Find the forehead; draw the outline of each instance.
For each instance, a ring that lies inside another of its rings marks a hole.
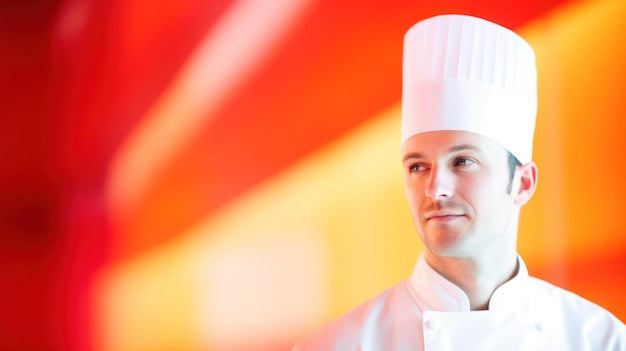
[[[450,153],[453,150],[466,149],[475,151],[488,156],[498,157],[503,154],[507,154],[506,149],[490,139],[481,135],[470,132],[460,131],[434,131],[417,134],[409,138],[402,146],[402,155],[414,154],[418,154],[426,156],[439,156]]]

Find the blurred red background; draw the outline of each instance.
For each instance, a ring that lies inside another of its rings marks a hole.
[[[565,0],[507,2],[500,1],[0,1],[0,350],[285,349],[301,335],[408,273],[419,248],[401,253],[398,259],[377,273],[376,283],[364,289],[337,283],[355,272],[332,273],[325,302],[331,306],[313,317],[302,316],[299,328],[236,344],[221,336],[201,337],[225,329],[192,313],[184,313],[171,342],[155,348],[149,338],[122,330],[124,317],[113,312],[123,305],[125,287],[117,277],[127,274],[126,265],[155,252],[173,249],[181,239],[194,237],[191,229],[218,215],[236,201],[260,190],[266,183],[326,150],[341,150],[343,139],[396,106],[400,101],[402,35],[415,21],[440,13],[466,13],[490,19],[520,32],[536,48],[540,81],[540,113],[534,154],[540,167],[540,191],[523,216],[520,251],[526,257],[531,273],[572,290],[606,307],[624,321],[626,309],[620,297],[625,293],[626,247],[621,237],[625,233],[621,152],[624,148],[625,6],[620,1],[565,1]],[[330,233],[312,234],[322,240],[321,251],[312,254],[310,263],[329,262],[332,271],[338,255],[351,243],[328,237]],[[194,303],[203,299],[192,283],[173,296],[190,296],[180,310],[194,310]],[[128,310],[134,322],[159,319]],[[324,161],[313,167],[322,175],[334,172]],[[320,195],[329,210],[337,205],[331,194]],[[369,208],[395,219],[395,211]],[[135,334],[138,341],[115,341]],[[282,238],[267,232],[268,242]],[[350,265],[350,257],[342,257],[340,265]],[[278,222],[290,215],[276,214]],[[362,249],[374,255],[376,247]],[[393,252],[383,257],[393,261]]]

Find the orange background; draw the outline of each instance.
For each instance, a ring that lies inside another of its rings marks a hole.
[[[410,274],[422,246],[414,230],[403,192],[399,153],[399,126],[402,36],[418,20],[440,13],[463,13],[487,18],[518,31],[536,50],[539,79],[539,106],[534,156],[539,168],[539,190],[522,212],[519,249],[532,274],[574,291],[626,319],[626,257],[622,152],[626,150],[623,89],[626,78],[626,4],[620,0],[576,1],[530,1],[508,4],[498,1],[334,1],[163,1],[156,3],[133,1],[40,1],[0,2],[0,350],[284,350],[312,330]]]

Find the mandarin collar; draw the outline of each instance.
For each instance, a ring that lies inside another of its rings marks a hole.
[[[421,253],[409,281],[409,285],[415,294],[414,296],[420,306],[425,311],[458,312],[470,312],[470,304],[469,299],[463,290],[439,274],[427,263],[423,253]],[[518,304],[525,296],[525,284],[528,279],[528,270],[522,258],[518,255],[517,257],[518,267],[517,273],[514,277],[497,288],[492,295],[489,304],[489,311],[496,311],[505,312]]]

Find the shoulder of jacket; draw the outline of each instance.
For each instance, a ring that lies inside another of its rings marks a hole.
[[[559,315],[566,316],[571,324],[577,322],[586,326],[585,328],[603,328],[614,329],[619,332],[622,336],[626,337],[626,327],[618,318],[605,308],[583,297],[572,291],[564,289],[546,281],[537,278],[531,277],[531,290],[532,298],[542,300],[544,306],[554,309],[558,308],[560,311]]]
[[[383,311],[396,310],[387,308],[390,304],[394,304],[403,299],[403,295],[409,296],[407,291],[406,280],[403,280],[388,288],[377,295],[363,302],[347,312],[314,331],[299,342],[291,351],[316,350],[346,350],[347,345],[358,345],[361,338],[368,333],[367,329],[367,325],[375,325],[378,323],[371,323],[385,317]]]

